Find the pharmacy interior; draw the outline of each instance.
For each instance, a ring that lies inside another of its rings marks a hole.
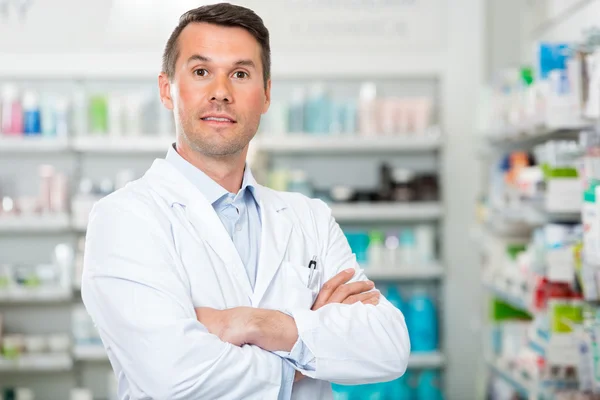
[[[407,373],[395,381],[368,385],[333,385],[335,399],[588,399],[600,392],[600,366],[597,342],[597,270],[600,265],[600,209],[596,206],[600,136],[600,33],[600,0],[509,1],[491,0],[285,0],[279,1],[249,0],[234,2],[255,9],[271,31],[273,100],[251,145],[249,162],[258,182],[278,190],[294,191],[326,201],[343,230],[360,266],[379,289],[405,316],[412,347]],[[23,400],[117,400],[117,384],[97,331],[82,304],[80,288],[88,213],[95,202],[143,175],[154,159],[163,157],[174,136],[173,117],[159,101],[157,81],[164,44],[182,12],[210,1],[177,0],[156,5],[137,0],[53,1],[0,0],[0,398]]]

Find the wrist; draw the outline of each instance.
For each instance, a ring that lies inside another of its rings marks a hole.
[[[248,329],[248,343],[255,345],[269,351],[291,351],[298,338],[297,328],[294,319],[288,315],[279,311],[262,309],[255,309],[250,318]]]

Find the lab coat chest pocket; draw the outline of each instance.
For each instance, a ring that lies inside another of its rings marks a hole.
[[[284,291],[285,305],[288,310],[295,308],[310,309],[312,306],[319,292],[321,283],[321,271],[318,269],[309,269],[308,265],[304,265],[285,261],[282,265],[284,280]]]

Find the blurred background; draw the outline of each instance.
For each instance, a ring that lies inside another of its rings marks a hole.
[[[251,145],[250,162],[258,181],[275,189],[301,192],[328,202],[369,278],[405,315],[413,344],[409,370],[403,378],[386,384],[334,388],[337,399],[471,400],[476,399],[593,399],[600,393],[600,289],[600,41],[600,0],[248,0],[234,2],[252,8],[262,17],[271,33],[273,69],[273,103]],[[163,48],[181,13],[211,1],[96,0],[0,0],[0,398],[7,400],[116,400],[116,383],[98,335],[82,304],[79,291],[87,216],[94,202],[142,175],[154,159],[163,156],[175,137],[172,117],[159,102],[157,84]]]

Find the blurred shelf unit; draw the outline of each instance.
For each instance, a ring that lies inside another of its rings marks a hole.
[[[73,366],[73,360],[70,354],[66,353],[57,353],[53,354],[23,355],[13,360],[11,359],[0,358],[0,373],[20,373],[45,372],[67,372],[72,370]]]
[[[481,281],[490,307],[485,307],[486,330],[482,330],[485,360],[488,370],[487,396],[491,398],[523,398],[541,400],[576,398],[597,398],[600,391],[599,368],[594,350],[598,343],[600,283],[600,250],[597,232],[600,225],[599,187],[600,110],[597,105],[600,94],[598,85],[588,80],[588,74],[600,72],[588,68],[600,60],[599,31],[591,28],[583,41],[576,44],[571,40],[543,39],[535,40],[533,63],[529,66],[498,71],[498,78],[491,81],[482,112],[491,128],[481,137],[482,161],[487,177],[476,216],[481,228],[476,234],[481,250]],[[552,16],[535,29],[532,36],[541,35],[583,11],[591,0],[537,3],[553,8]],[[572,26],[585,26],[584,21],[576,18]]]
[[[415,202],[413,203],[366,203],[344,204],[333,204],[331,207],[333,215],[339,223],[355,222],[396,222],[413,221],[436,220],[442,217],[443,213],[441,204],[437,202]]]
[[[93,136],[85,136],[73,138],[70,145],[75,152],[89,153],[165,153],[170,145],[175,139],[169,136],[143,135],[138,136],[111,137]]]
[[[554,393],[547,389],[548,382],[539,381],[525,373],[522,373],[519,369],[507,362],[500,360],[486,361],[492,373],[500,377],[517,393],[524,399],[539,400],[552,400],[556,398]],[[563,382],[563,389],[577,389],[577,383],[572,381]]]
[[[81,53],[43,54],[44,69],[36,68],[42,61],[39,55],[22,53],[3,53],[3,61],[0,65],[0,76],[16,79],[126,79],[150,79],[155,80],[160,71],[156,64],[161,58],[161,52],[103,53]],[[335,53],[322,54],[311,63],[306,63],[301,53],[273,53],[272,80],[315,78],[364,78],[366,70],[370,79],[395,77],[401,78],[442,78],[445,72],[445,53],[438,51],[416,51],[408,53],[404,52],[401,58],[393,52],[373,53],[366,60],[358,59],[351,63],[341,63]]]
[[[409,368],[416,369],[434,369],[443,368],[445,364],[445,358],[441,352],[433,352],[429,353],[412,353],[409,360]],[[108,357],[104,348],[98,345],[92,345],[88,346],[75,346],[73,350],[73,356],[76,361],[101,362],[108,361]]]
[[[108,361],[108,356],[103,346],[97,345],[76,345],[73,349],[73,356],[76,361],[101,362]]]
[[[444,275],[444,268],[438,264],[431,265],[420,265],[408,266],[386,267],[368,266],[363,270],[369,279],[377,281],[402,281],[425,280],[441,279]]]
[[[413,352],[410,356],[409,363],[409,368],[416,369],[434,369],[443,368],[445,365],[445,358],[442,352],[437,352],[417,353]]]
[[[36,136],[22,136],[17,138],[5,137],[0,136],[0,153],[51,153],[62,152],[93,153],[139,153],[143,154],[160,153],[166,153],[168,147],[175,139],[169,136],[149,135],[128,136],[118,137],[95,135],[79,136],[67,139],[55,139]]]
[[[570,121],[547,121],[542,124],[537,126],[519,127],[515,127],[495,130],[487,133],[486,138],[491,145],[498,147],[505,147],[509,146],[520,147],[529,147],[539,143],[553,139],[568,138],[572,138],[581,131],[590,128],[594,122],[578,119]]]
[[[263,135],[256,138],[254,144],[259,151],[282,154],[301,154],[305,153],[316,154],[330,154],[375,153],[379,154],[386,153],[400,153],[431,152],[439,150],[442,145],[442,139],[439,133],[434,130],[430,132],[384,136],[333,135],[319,136],[305,134]]]
[[[0,290],[0,304],[48,304],[68,302],[73,299],[73,293],[71,288],[55,287],[57,288],[33,288],[29,289],[25,288],[11,289],[4,289]]]
[[[0,135],[0,153],[40,153],[65,152],[70,150],[69,142],[67,140],[54,138],[50,138],[38,136],[18,136],[13,137],[6,135]]]
[[[53,233],[68,232],[71,228],[70,218],[68,214],[49,214],[47,215],[40,215],[28,217],[10,217],[4,216],[0,217],[0,234],[5,233]]]
[[[538,312],[533,306],[531,301],[532,297],[527,295],[518,284],[511,288],[503,287],[489,279],[483,279],[483,285],[486,290],[496,298],[501,300],[515,308],[533,316]]]
[[[256,150],[273,153],[288,154],[301,154],[305,153],[318,154],[348,154],[433,152],[439,150],[442,145],[441,135],[434,131],[409,135],[379,136],[368,137],[355,135],[338,135],[318,136],[306,134],[260,134],[252,143]],[[41,137],[37,136],[7,137],[0,136],[0,153],[50,153],[71,151],[82,153],[156,153],[166,152],[170,144],[174,141],[174,137],[163,135],[142,135],[117,137],[111,136],[89,135],[72,137],[67,140]]]
[[[412,203],[370,203],[336,204],[331,205],[332,213],[339,223],[357,222],[400,222],[436,220],[442,217],[442,207],[440,203],[434,202],[416,202]],[[45,216],[22,218],[18,217],[0,218],[0,233],[34,233],[85,232],[87,228],[87,220],[73,220],[67,215],[50,216]]]

